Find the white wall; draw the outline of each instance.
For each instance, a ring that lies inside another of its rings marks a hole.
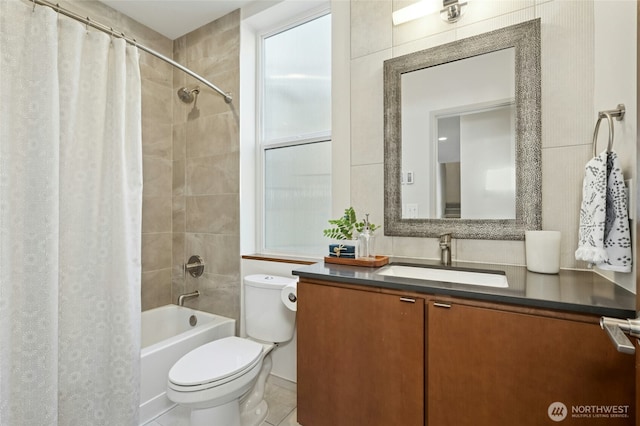
[[[625,103],[630,112],[622,122],[616,122],[616,151],[621,154],[625,176],[635,180],[636,124],[636,85],[637,5],[635,1],[486,0],[470,2],[465,15],[455,24],[444,23],[437,14],[394,27],[391,20],[393,10],[406,6],[408,2],[397,0],[358,0],[349,3],[350,28],[340,36],[351,40],[348,64],[342,56],[334,56],[334,67],[351,70],[334,75],[334,84],[351,84],[351,101],[347,104],[343,98],[333,98],[334,114],[349,118],[350,126],[333,129],[335,140],[350,140],[350,164],[334,163],[336,173],[345,174],[348,166],[350,177],[350,204],[358,211],[367,211],[375,224],[383,221],[384,162],[383,143],[383,60],[537,18],[541,18],[542,56],[542,167],[543,229],[562,231],[561,268],[585,268],[586,264],[575,260],[574,253],[577,247],[580,202],[584,166],[591,157],[591,141],[598,110],[615,108],[618,103]],[[525,265],[524,241],[455,240],[453,246],[453,257],[460,260]],[[379,236],[376,242],[381,254],[438,259],[439,255],[437,239]],[[613,274],[614,281],[635,292],[635,266],[633,274]],[[343,1],[335,0],[334,20],[345,19]]]

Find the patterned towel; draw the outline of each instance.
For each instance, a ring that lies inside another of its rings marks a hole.
[[[630,232],[625,185],[617,154],[611,151],[608,155],[606,151],[588,162],[585,168],[585,173],[583,185],[583,197],[580,214],[579,243],[575,254],[576,260],[583,260],[596,265],[601,269],[622,272],[631,272],[632,258]]]

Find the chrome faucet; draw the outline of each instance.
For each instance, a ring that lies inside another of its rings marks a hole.
[[[192,298],[200,296],[199,295],[199,291],[196,290],[196,291],[189,293],[180,295],[178,299],[178,305],[180,306],[184,306],[184,300],[188,298]]]
[[[440,239],[439,244],[441,251],[441,264],[447,266],[451,265],[451,238],[452,238],[450,233],[440,235]]]

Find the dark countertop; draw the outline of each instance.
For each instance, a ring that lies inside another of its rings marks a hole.
[[[378,275],[374,272],[382,268],[375,268],[340,265],[321,262],[306,266],[302,266],[293,270],[292,274],[305,278],[350,284],[416,292],[435,295],[448,295],[471,299],[558,310],[621,318],[635,318],[636,295],[593,272],[581,270],[562,270],[555,275],[530,272],[523,266],[500,265],[454,262],[452,267],[456,269],[490,270],[502,271],[507,275],[509,288],[498,288],[413,279]],[[436,267],[442,267],[437,261],[408,259],[391,259],[390,263],[401,264],[419,264]]]

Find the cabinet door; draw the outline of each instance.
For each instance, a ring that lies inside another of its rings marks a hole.
[[[432,301],[428,307],[428,351],[427,424],[435,426],[528,426],[538,426],[548,424],[577,425],[634,425],[634,372],[633,357],[616,352],[603,331],[595,324],[452,304],[449,308],[435,306]]]
[[[391,425],[414,426],[424,425],[424,300],[412,298],[404,300],[399,296],[313,284],[301,281],[298,286],[297,337],[297,368],[298,422],[305,426],[356,426]]]

